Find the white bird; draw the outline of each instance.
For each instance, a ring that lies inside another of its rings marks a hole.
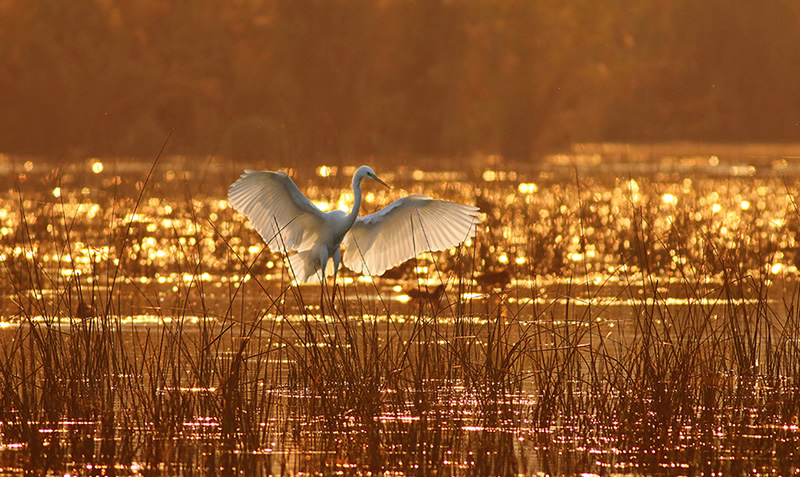
[[[285,172],[254,171],[248,170],[230,187],[228,194],[229,204],[247,217],[272,251],[287,254],[290,266],[297,282],[324,281],[332,273],[335,279],[341,261],[354,272],[369,275],[381,275],[387,270],[423,252],[449,249],[474,236],[479,213],[477,207],[438,200],[422,195],[411,195],[397,200],[378,212],[358,218],[362,198],[361,185],[363,178],[370,178],[389,188],[369,166],[360,166],[352,180],[354,204],[349,214],[339,210],[323,212],[305,197]],[[342,256],[341,245],[346,249]]]

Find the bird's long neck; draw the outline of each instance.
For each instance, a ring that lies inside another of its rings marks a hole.
[[[361,184],[363,177],[358,176],[354,176],[352,185],[353,189],[353,193],[354,199],[353,207],[351,211],[347,217],[350,224],[354,223],[357,218],[359,214],[362,199]]]

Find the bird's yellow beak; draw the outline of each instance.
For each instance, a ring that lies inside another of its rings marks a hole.
[[[389,189],[393,188],[392,187],[376,176],[372,176],[371,178],[384,186]]]

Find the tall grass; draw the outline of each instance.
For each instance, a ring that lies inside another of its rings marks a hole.
[[[476,475],[610,473],[742,473],[756,469],[790,473],[800,465],[798,452],[800,289],[796,284],[776,300],[774,274],[754,272],[748,261],[767,262],[775,247],[765,242],[757,254],[724,245],[708,233],[702,257],[686,245],[686,234],[703,234],[702,229],[679,228],[664,236],[652,235],[652,211],[631,203],[624,263],[600,282],[590,282],[588,269],[545,290],[542,282],[567,275],[566,249],[541,247],[579,221],[583,228],[593,226],[590,209],[573,216],[559,207],[551,209],[543,236],[530,236],[530,256],[541,260],[513,270],[514,284],[502,289],[479,284],[478,276],[491,266],[487,247],[493,238],[479,234],[475,246],[433,263],[446,287],[441,295],[418,285],[417,301],[401,310],[375,284],[341,283],[335,292],[292,286],[285,270],[281,279],[262,280],[264,256],[246,256],[235,238],[247,230],[224,230],[207,216],[187,190],[184,211],[191,234],[176,227],[164,239],[172,249],[171,273],[186,278],[161,288],[138,282],[156,275],[136,260],[144,241],[134,212],[147,193],[146,180],[136,201],[115,201],[116,217],[105,234],[90,230],[63,207],[53,207],[45,218],[19,195],[19,228],[6,245],[20,252],[4,259],[5,277],[17,313],[11,326],[0,330],[0,425],[3,466],[37,472],[175,473],[179,472],[320,473],[401,472],[411,475]],[[96,251],[88,272],[79,272],[76,242]],[[685,265],[670,282],[658,270],[675,257]],[[202,274],[220,271],[208,262],[212,256],[229,278],[218,287]],[[57,251],[63,259],[45,261],[44,249]],[[142,313],[154,322],[149,326],[129,319]],[[609,305],[597,298],[610,295],[618,299]],[[677,295],[687,299],[678,307],[671,300]]]

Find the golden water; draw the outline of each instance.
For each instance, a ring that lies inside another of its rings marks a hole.
[[[122,345],[148,356],[144,342],[162,332],[199,342],[218,333],[215,360],[232,360],[239,342],[268,348],[249,352],[307,346],[304,328],[332,336],[340,331],[343,319],[389,343],[395,338],[416,342],[415,346],[448,348],[463,340],[487,347],[494,327],[504,324],[504,344],[526,339],[528,357],[541,353],[602,348],[605,356],[622,354],[628,342],[643,334],[640,319],[650,308],[657,336],[673,336],[670,327],[687,325],[686,310],[703,309],[711,319],[729,309],[755,310],[765,306],[787,346],[799,339],[792,308],[800,260],[797,167],[792,158],[777,155],[728,159],[712,155],[646,158],[577,153],[550,157],[540,165],[514,166],[492,158],[402,165],[374,163],[373,167],[394,189],[366,188],[362,214],[372,212],[403,195],[416,193],[478,206],[483,214],[476,238],[453,250],[420,256],[381,277],[365,277],[342,271],[334,300],[321,303],[319,286],[294,285],[280,255],[269,252],[245,218],[227,206],[226,189],[244,168],[279,169],[279,164],[241,164],[219,159],[162,158],[148,178],[151,162],[117,158],[97,158],[61,163],[35,158],[1,157],[0,170],[6,187],[0,196],[0,336],[7,356],[15,356],[14,343],[38,327],[72,336],[112,323]],[[547,464],[569,471],[639,473],[658,469],[677,474],[698,468],[686,449],[720,442],[733,431],[722,424],[711,435],[687,426],[684,448],[672,448],[653,463],[643,461],[641,441],[606,428],[608,421],[568,414],[545,424],[529,414],[543,400],[541,382],[532,377],[547,367],[533,359],[517,371],[518,390],[493,403],[495,420],[486,418],[484,391],[457,378],[451,382],[435,423],[410,402],[407,409],[386,406],[375,414],[376,435],[360,418],[303,411],[322,398],[290,385],[291,355],[276,352],[260,399],[285,410],[256,422],[266,437],[245,452],[254,461],[223,460],[239,451],[228,449],[213,466],[279,471],[393,469],[413,475],[427,472],[407,462],[432,462],[454,474],[505,472],[501,461],[513,460],[516,473],[547,472]],[[290,171],[301,190],[322,210],[351,207],[350,179],[356,167],[330,166]],[[170,447],[187,440],[219,439],[224,424],[210,412],[195,412],[179,425],[186,431],[156,445]],[[796,413],[784,422],[766,421],[736,428],[740,436],[797,443]],[[194,403],[222,392],[222,379],[158,386],[163,395],[186,395]],[[95,432],[98,420],[64,413],[53,428],[38,431],[69,441],[76,434]],[[133,461],[104,460],[102,469],[134,474],[147,469],[169,472],[170,462],[156,464],[132,451]],[[51,468],[91,472],[103,445],[93,443],[82,458],[73,452]],[[25,454],[29,445],[5,426],[1,451],[12,469],[26,467],[13,457]],[[179,468],[208,469],[210,452],[199,443]],[[798,462],[772,448],[756,473]],[[347,452],[347,428],[378,439],[355,445],[357,456]],[[409,446],[409,432],[430,443],[433,457],[420,459],[421,446]],[[19,403],[5,402],[4,416],[15,415]],[[226,336],[228,329],[251,330],[250,336]],[[567,398],[592,402],[593,396],[571,395]],[[713,455],[735,459],[725,447]],[[419,332],[420,323],[434,327],[428,335]],[[588,427],[596,436],[575,435]],[[337,421],[338,436],[326,419]],[[537,339],[539,329],[553,333]],[[400,391],[384,386],[382,394]]]

